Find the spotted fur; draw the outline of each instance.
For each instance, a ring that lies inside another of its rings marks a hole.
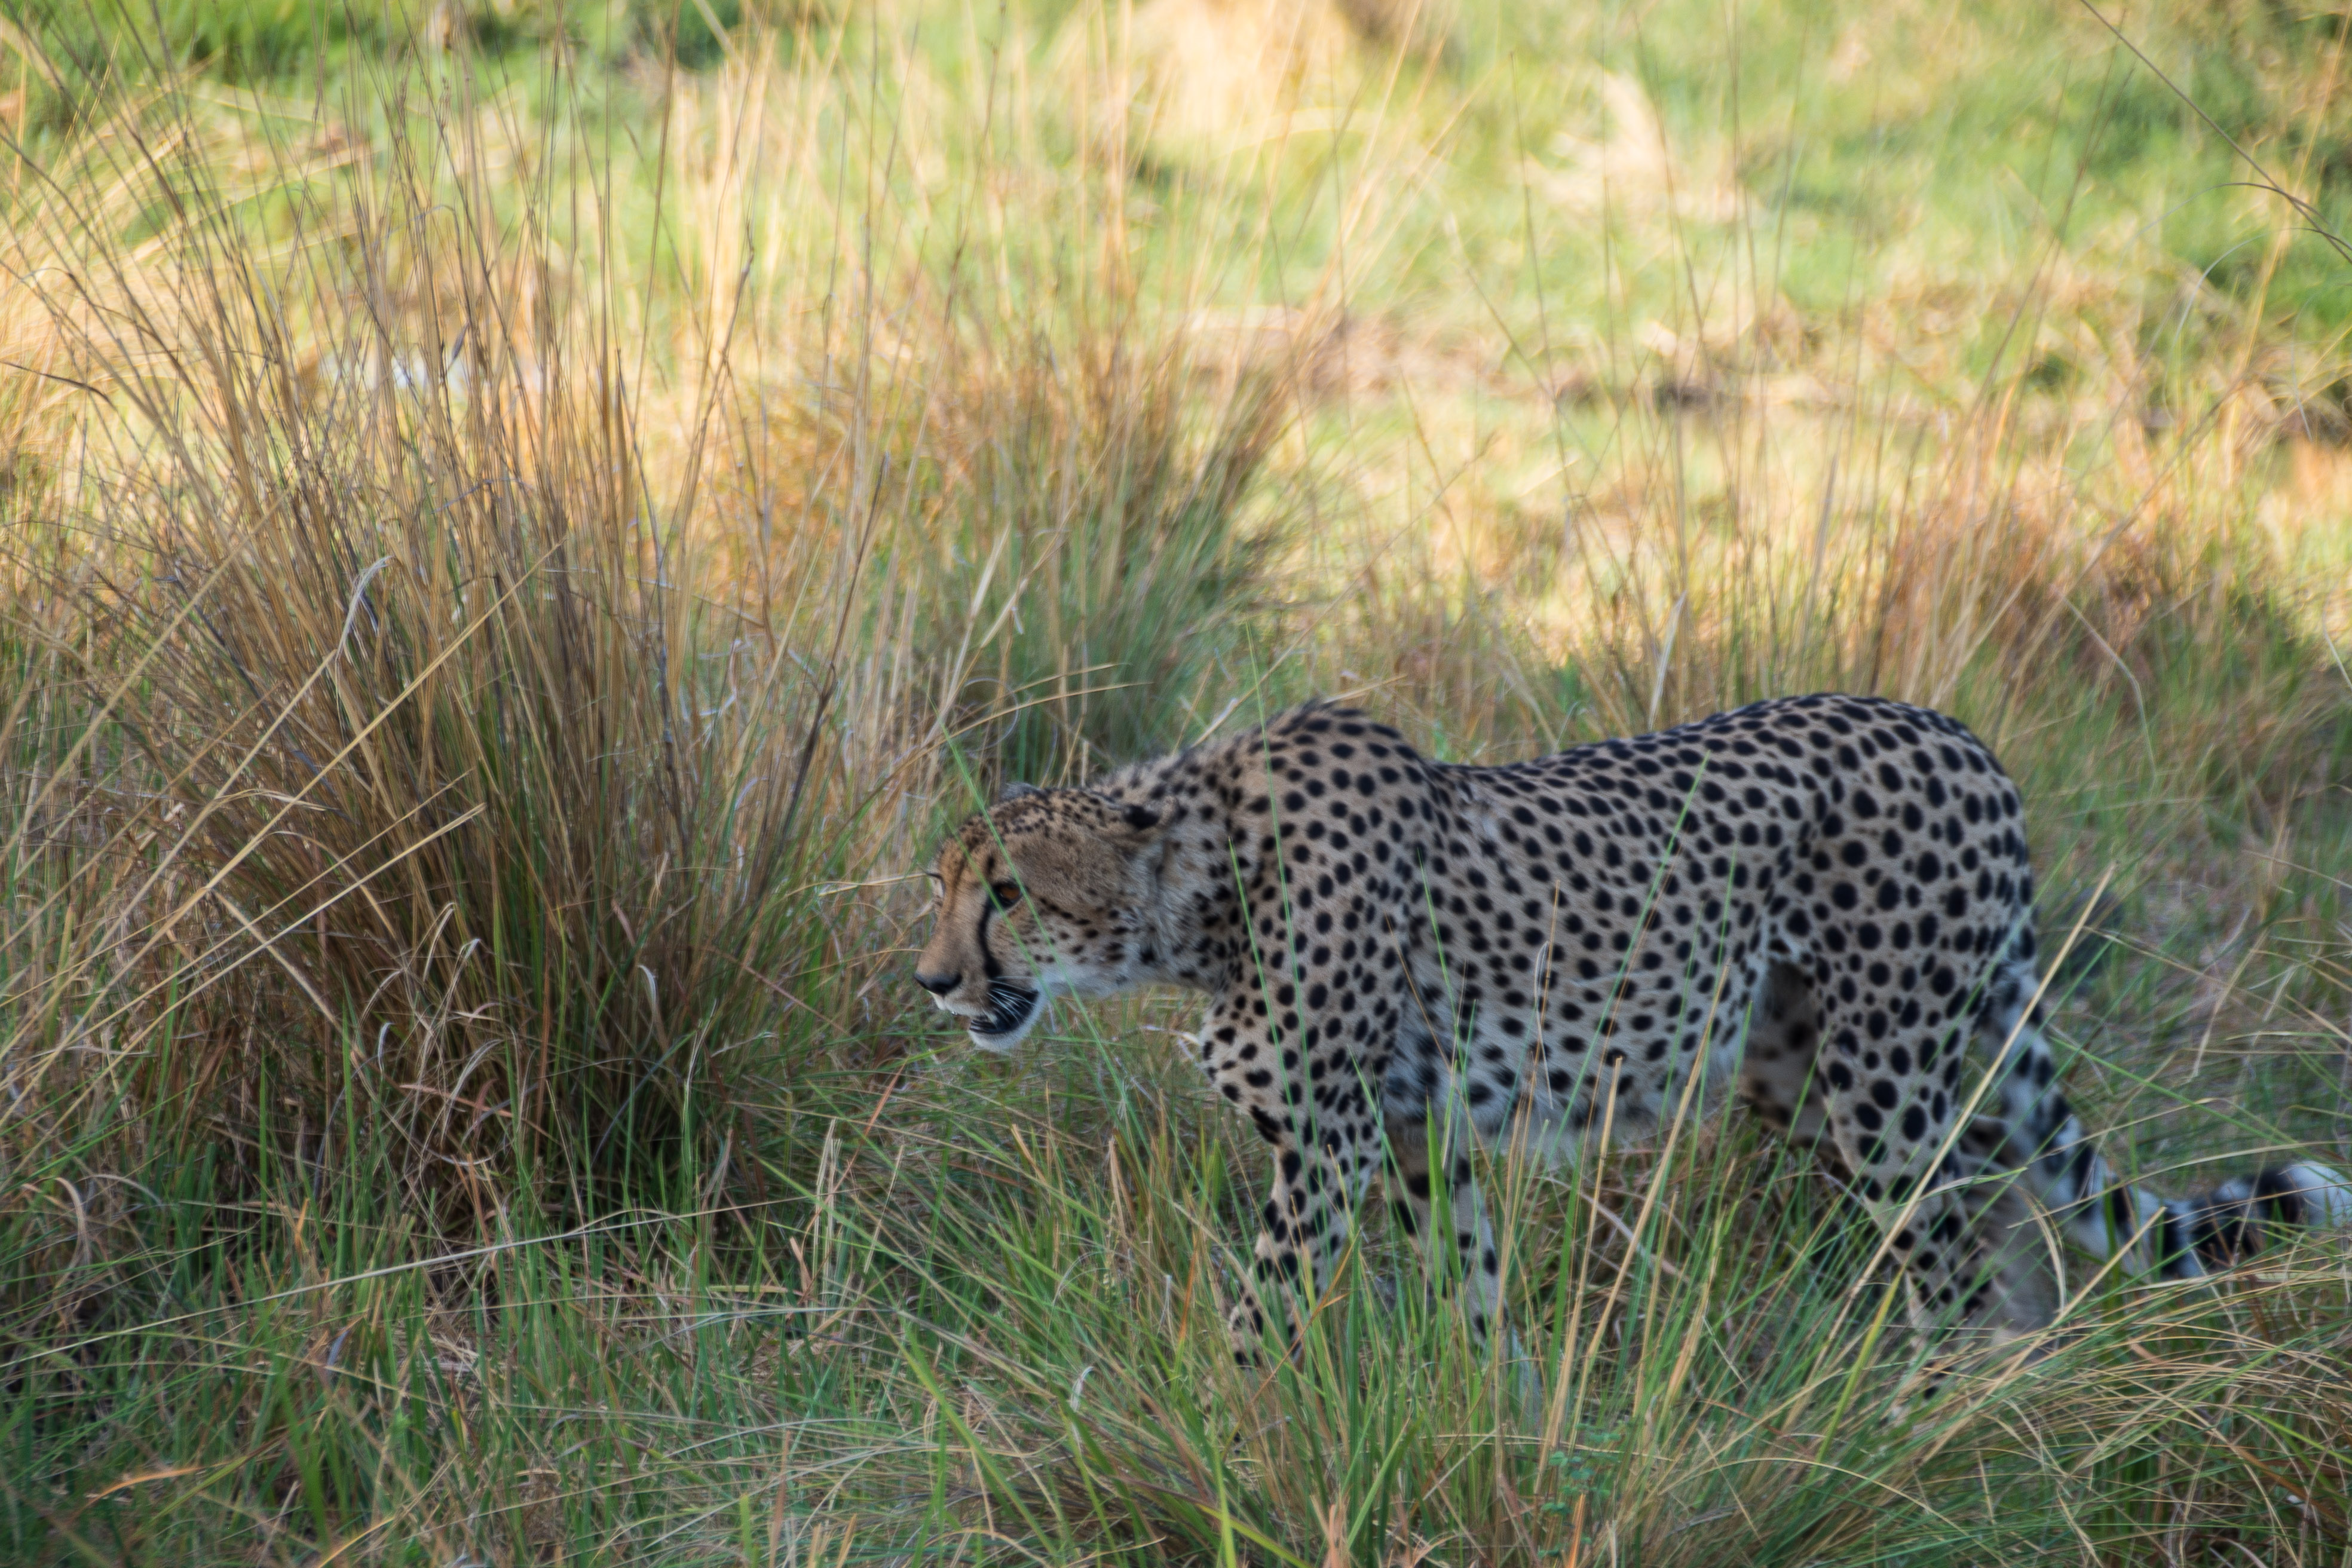
[[[916,976],[984,1047],[1010,1050],[1054,994],[1106,994],[1151,983],[1186,986],[1211,998],[1198,1048],[1208,1076],[1274,1148],[1273,1190],[1232,1324],[1241,1354],[1263,1333],[1276,1281],[1313,1291],[1344,1243],[1357,1201],[1385,1162],[1399,1218],[1429,1244],[1482,1333],[1499,1301],[1498,1258],[1460,1132],[1568,1153],[1605,1123],[1620,1143],[1671,1118],[1701,1069],[1796,1141],[1818,1147],[1883,1226],[1925,1316],[1951,1312],[1996,1328],[2038,1326],[2055,1311],[2027,1194],[2082,1247],[2137,1274],[2191,1277],[2254,1246],[2265,1227],[2352,1219],[2352,1192],[2334,1172],[2304,1163],[2231,1182],[2205,1200],[2167,1200],[2120,1181],[2089,1140],[2058,1085],[2039,1006],[2031,877],[2019,793],[1985,745],[1950,717],[1885,700],[1820,695],[1768,701],[1664,731],[1502,766],[1452,766],[1421,757],[1396,731],[1347,708],[1313,703],[1237,736],[1119,771],[1084,789],[1014,789],[954,835],[940,854],[940,915]]]

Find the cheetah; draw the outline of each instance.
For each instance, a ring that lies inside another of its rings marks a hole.
[[[1371,1176],[1383,1172],[1398,1221],[1425,1244],[1482,1339],[1499,1309],[1498,1254],[1459,1131],[1567,1157],[1601,1127],[1615,1142],[1657,1129],[1700,1083],[1721,1084],[1792,1141],[1816,1148],[1878,1224],[1920,1320],[1950,1317],[2007,1334],[2048,1324],[2057,1310],[2022,1187],[2081,1247],[2137,1275],[2188,1279],[2255,1244],[2263,1226],[2352,1221],[2352,1188],[2328,1168],[2298,1163],[2231,1182],[2202,1199],[2168,1200],[2119,1181],[2067,1105],[2043,1031],[2030,870],[2019,792],[1986,745],[1949,716],[1888,700],[1822,694],[1760,702],[1662,731],[1496,767],[1447,764],[1421,756],[1396,730],[1349,707],[1310,702],[1249,731],[1117,771],[1084,788],[1013,786],[946,840],[935,866],[939,919],[914,977],[983,1049],[1009,1052],[1036,1023],[1045,1000],[1171,984],[1211,998],[1197,1040],[1201,1066],[1273,1150],[1272,1193],[1228,1321],[1236,1356],[1249,1360],[1285,1288],[1311,1299],[1339,1255]]]

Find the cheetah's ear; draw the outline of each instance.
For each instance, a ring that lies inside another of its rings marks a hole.
[[[1148,837],[1161,825],[1164,814],[1160,808],[1139,803],[1124,802],[1096,793],[1094,797],[1118,816],[1118,820],[1140,838]]]
[[[1040,793],[1037,786],[1023,782],[1011,781],[1004,784],[998,792],[993,804],[1002,805],[1029,795]]]

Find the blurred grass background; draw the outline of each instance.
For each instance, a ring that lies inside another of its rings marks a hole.
[[[2053,923],[2104,879],[2103,967],[2061,1009],[2072,1086],[2126,1166],[2176,1192],[2283,1150],[2352,1162],[2352,430],[2345,12],[2169,0],[2139,8],[1247,0],[1053,4],[27,4],[0,16],[0,1551],[25,1563],[1616,1563],[2345,1562],[2352,1305],[2341,1242],[2274,1256],[2207,1296],[2094,1280],[2042,1358],[1972,1365],[1931,1400],[1816,1178],[1737,1118],[1560,1173],[1497,1167],[1517,1320],[1542,1371],[1534,1405],[1431,1303],[1415,1261],[1371,1223],[1294,1365],[1245,1376],[1224,1363],[1217,1300],[1259,1160],[1171,1043],[1192,1016],[1171,998],[1061,1012],[1017,1062],[977,1058],[905,984],[931,840],[1004,777],[1065,782],[1327,691],[1382,710],[1440,756],[1498,760],[1823,686],[1883,691],[1959,713],[2021,777]]]

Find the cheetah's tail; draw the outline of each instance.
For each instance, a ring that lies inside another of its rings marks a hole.
[[[2200,1196],[2166,1197],[2122,1178],[2095,1150],[2076,1119],[2068,1114],[2045,1153],[2028,1167],[2030,1181],[2077,1245],[2103,1258],[2124,1247],[2124,1271],[2137,1277],[2189,1280],[2236,1265],[2294,1233],[2352,1226],[2352,1182],[2327,1166],[2306,1162],[2267,1169],[2251,1176],[2233,1177]]]
[[[2328,1166],[2305,1161],[2229,1180],[2202,1196],[2170,1199],[2125,1179],[2098,1151],[2056,1080],[2055,1063],[2038,1006],[2027,1011],[2035,983],[2030,960],[2014,960],[1992,988],[1979,1019],[1980,1038],[2005,1052],[2000,1115],[1981,1118],[1965,1137],[1966,1145],[2000,1163],[2021,1166],[2029,1184],[2079,1247],[2102,1258],[2123,1247],[2126,1273],[2169,1279],[2194,1279],[2241,1261],[2293,1230],[2352,1226],[2352,1182]]]
[[[2260,1252],[2267,1242],[2294,1230],[2352,1226],[2352,1182],[2328,1166],[2300,1163],[2228,1180],[2201,1197],[2163,1200],[2160,1269],[2166,1278],[2193,1278],[2244,1260]]]

